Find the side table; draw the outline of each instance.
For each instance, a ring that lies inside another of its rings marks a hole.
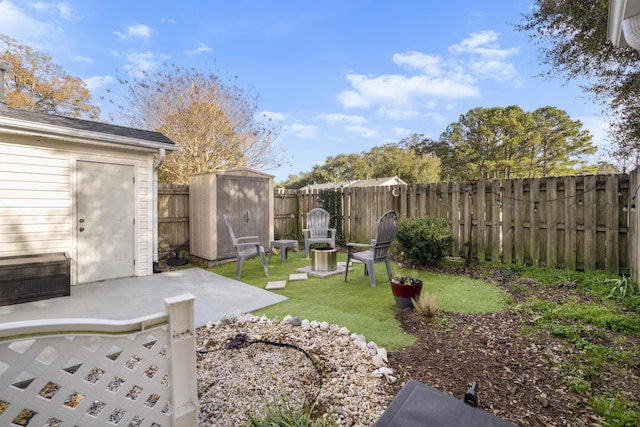
[[[270,242],[270,250],[269,261],[271,261],[271,257],[273,253],[273,249],[277,247],[281,252],[281,263],[284,264],[287,257],[287,248],[295,248],[298,255],[298,260],[300,257],[299,244],[297,240],[275,240]]]

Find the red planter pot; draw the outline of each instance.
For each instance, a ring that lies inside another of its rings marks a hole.
[[[408,308],[413,307],[412,298],[417,299],[421,292],[423,283],[422,280],[416,279],[410,284],[404,284],[392,279],[390,282],[393,295],[397,306],[401,308]]]

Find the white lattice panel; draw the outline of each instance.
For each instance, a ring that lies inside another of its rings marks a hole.
[[[171,387],[170,382],[172,334],[166,315],[161,315],[151,328],[140,327],[135,333],[121,324],[109,335],[102,326],[97,333],[89,333],[90,325],[60,325],[56,328],[48,324],[42,327],[59,330],[54,335],[26,334],[24,328],[18,332],[23,336],[0,342],[0,426],[90,426],[95,425],[167,427],[173,424],[170,412]],[[62,332],[74,328],[83,332]],[[4,327],[3,336],[10,335]],[[195,388],[195,371],[192,387]],[[37,326],[26,329],[38,330]]]

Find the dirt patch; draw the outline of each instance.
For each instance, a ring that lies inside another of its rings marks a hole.
[[[570,345],[546,332],[527,327],[535,320],[515,309],[495,314],[475,314],[439,313],[435,318],[427,319],[411,309],[399,309],[396,315],[404,330],[418,338],[414,345],[389,355],[390,365],[403,381],[416,380],[461,399],[474,381],[478,383],[478,407],[516,424],[524,426],[600,425],[604,422],[589,405],[587,399],[569,390],[568,377],[562,369],[567,363],[567,354],[572,353],[572,357],[579,357],[579,350],[569,349]],[[532,282],[519,284],[511,290],[521,289],[526,285],[526,295],[551,300],[560,300],[573,291],[571,286],[540,286]],[[638,365],[618,372],[609,372],[611,382],[633,397],[637,391]],[[508,286],[501,286],[514,301],[523,300],[524,295],[510,291]],[[633,343],[638,344],[637,338],[632,337]]]

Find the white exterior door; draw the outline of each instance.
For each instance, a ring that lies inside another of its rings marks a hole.
[[[135,211],[134,166],[128,165],[82,161],[77,161],[77,215],[76,219],[77,253],[77,271],[78,283],[82,283],[113,278],[133,276],[135,272]]]

